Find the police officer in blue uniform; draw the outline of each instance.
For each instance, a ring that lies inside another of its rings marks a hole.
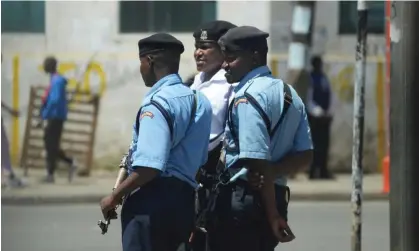
[[[222,187],[215,206],[216,222],[215,229],[209,233],[211,250],[224,251],[230,250],[251,251],[273,251],[278,243],[292,241],[295,237],[287,224],[287,210],[290,193],[286,183],[285,177],[309,165],[312,157],[312,142],[304,104],[293,88],[282,81],[273,77],[270,70],[267,66],[267,38],[269,34],[254,27],[242,26],[230,30],[218,40],[226,59],[223,66],[226,71],[226,78],[229,83],[240,82],[235,89],[234,99],[230,106],[227,122],[225,143],[223,155],[227,174],[230,178],[240,170],[248,170],[247,174],[228,185]]]
[[[183,84],[178,72],[180,60],[180,56],[184,51],[184,45],[173,36],[163,33],[159,33],[138,41],[138,45],[141,64],[140,71],[146,86],[151,88],[144,98],[135,120],[133,131],[133,141],[129,156],[131,161],[128,172],[128,177],[114,190],[112,194],[102,199],[101,204],[102,213],[106,219],[124,196],[124,201],[121,213],[122,231],[122,243],[124,251],[176,251],[179,245],[186,242],[194,226],[194,195],[196,186],[195,177],[198,168],[206,162],[212,112],[211,105],[207,98],[199,92],[195,92]]]

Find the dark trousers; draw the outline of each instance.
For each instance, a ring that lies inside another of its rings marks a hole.
[[[214,214],[211,219],[211,223],[209,227],[209,246],[211,251],[229,251],[233,250],[248,251],[273,251],[279,243],[273,234],[266,217],[259,193],[250,189],[245,181],[239,181],[237,185],[223,188],[217,200]],[[277,209],[281,216],[287,219],[287,211],[290,194],[288,187],[275,185]]]
[[[218,146],[208,153],[208,159],[205,165],[201,167],[204,171],[203,174],[197,177],[197,181],[204,186],[197,191],[198,207],[198,212],[206,207],[208,201],[208,197],[212,187],[214,184],[216,176],[216,168],[219,161],[220,156],[222,147],[222,142]],[[198,231],[194,233],[194,237],[193,241],[191,245],[193,251],[205,251],[206,245],[206,235],[203,233]]]
[[[310,168],[309,174],[310,178],[326,178],[330,176],[328,168],[328,157],[330,141],[330,137],[332,121],[332,117],[317,117],[309,116],[309,120],[314,148],[314,156],[312,164]]]
[[[203,187],[202,188],[198,190],[198,197],[200,208],[204,208],[205,207],[208,194],[214,184],[214,178],[216,177],[217,171],[217,166],[219,162],[222,147],[222,143],[221,143],[211,151],[208,153],[208,157],[207,161],[204,166],[202,166],[200,172],[202,174],[197,176],[197,181],[203,185]]]
[[[123,205],[121,213],[122,233],[122,241],[123,251],[176,251],[181,244],[187,243],[190,234],[194,227],[194,199],[195,189],[187,183],[175,178],[158,177],[142,187],[132,195],[128,196]]]
[[[46,158],[47,160],[47,171],[49,175],[53,175],[56,169],[56,165],[57,159],[62,160],[69,164],[72,164],[73,160],[65,155],[64,151],[60,149],[60,142],[63,128],[64,120],[58,120],[52,119],[47,121],[47,125],[44,130],[44,141],[45,147],[47,154]]]

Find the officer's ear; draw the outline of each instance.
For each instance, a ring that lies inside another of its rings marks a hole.
[[[257,65],[259,62],[260,55],[258,51],[254,51],[252,54],[252,63],[253,65]]]
[[[151,68],[152,65],[153,67],[154,61],[154,57],[152,55],[148,55],[150,56],[147,56],[147,61]]]

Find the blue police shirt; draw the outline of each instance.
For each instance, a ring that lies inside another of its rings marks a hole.
[[[42,119],[46,120],[50,119],[54,119],[65,120],[67,119],[68,107],[67,108],[68,103],[66,93],[66,88],[67,80],[62,76],[58,74],[54,74],[51,76],[51,80],[49,92],[45,102],[42,108],[41,115]]]
[[[131,164],[128,168],[130,173],[137,168],[146,167],[160,170],[162,176],[173,176],[196,187],[195,176],[198,170],[207,160],[207,155],[211,125],[211,121],[212,111],[210,101],[201,93],[197,91],[197,106],[194,120],[191,121],[191,114],[193,109],[194,99],[193,91],[183,84],[182,80],[178,74],[171,74],[158,81],[145,96],[142,106],[140,115],[137,116],[139,128],[136,128],[136,123],[134,123],[133,134],[133,140],[130,148]],[[158,102],[171,115],[173,122],[173,139],[172,141],[168,123],[163,115],[156,106],[150,103],[152,99]]]
[[[226,127],[226,142],[225,151],[227,168],[231,167],[234,163],[240,159],[262,159],[274,162],[278,162],[287,154],[313,149],[309,125],[305,109],[303,102],[294,89],[290,87],[292,93],[293,101],[278,129],[271,139],[265,123],[261,115],[251,103],[247,99],[244,95],[245,91],[251,95],[259,104],[271,121],[272,129],[276,124],[281,116],[284,100],[284,91],[282,81],[273,77],[267,66],[262,66],[252,71],[245,76],[235,89],[235,96],[231,115],[233,126],[238,138],[238,143],[234,140],[228,124]],[[286,177],[281,177],[276,180],[276,184],[286,185]]]

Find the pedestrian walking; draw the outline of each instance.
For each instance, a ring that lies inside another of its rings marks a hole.
[[[43,180],[43,182],[50,183],[54,183],[54,176],[56,168],[57,159],[62,160],[69,165],[69,173],[68,178],[70,182],[72,181],[77,168],[77,164],[74,158],[68,157],[60,147],[60,143],[64,124],[67,119],[68,109],[68,104],[66,92],[67,79],[57,72],[57,60],[53,57],[47,57],[44,61],[43,67],[45,72],[50,75],[50,84],[47,88],[42,98],[43,104],[40,111],[41,119],[40,125],[43,125],[43,121],[46,121],[46,125],[44,129],[44,141],[46,152],[47,175]]]
[[[20,178],[18,178],[13,169],[11,163],[10,158],[10,154],[9,143],[8,139],[3,120],[3,116],[1,116],[1,150],[2,148],[1,159],[2,171],[3,173],[4,171],[7,176],[7,180],[5,184],[3,185],[8,186],[13,188],[16,187],[22,187],[25,185],[24,184]],[[19,111],[13,109],[9,106],[3,102],[1,102],[1,107],[5,110],[12,116],[16,117],[19,116]]]

